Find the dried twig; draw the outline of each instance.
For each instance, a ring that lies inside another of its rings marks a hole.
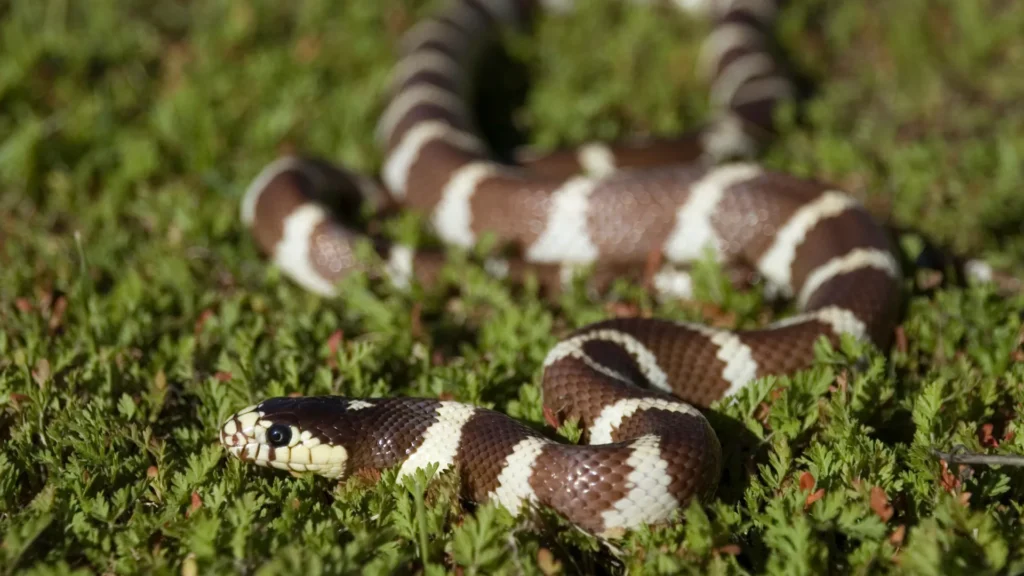
[[[935,448],[931,449],[932,454],[945,461],[951,464],[975,464],[993,466],[1011,466],[1024,467],[1024,456],[1020,455],[1007,455],[985,454],[967,452],[963,445],[958,445],[950,452],[943,452]]]

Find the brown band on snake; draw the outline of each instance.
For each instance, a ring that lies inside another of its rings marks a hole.
[[[516,161],[532,173],[540,177],[564,180],[572,176],[586,173],[595,176],[606,174],[613,170],[654,168],[670,165],[683,165],[700,161],[705,152],[701,139],[700,131],[677,138],[647,138],[640,140],[618,142],[607,144],[597,142],[585,144],[577,148],[562,149],[546,152],[523,149],[517,150]]]
[[[488,495],[501,485],[499,477],[507,464],[507,458],[514,453],[515,446],[526,438],[539,437],[537,433],[516,422],[509,420],[505,415],[490,411],[477,411],[462,429],[463,440],[459,447],[457,461],[461,463],[462,480],[471,499],[478,501],[486,501]]]
[[[468,499],[496,502],[515,513],[536,504],[552,507],[576,525],[603,535],[669,519],[691,499],[713,493],[719,475],[720,443],[697,408],[743,391],[753,380],[769,374],[787,374],[811,366],[815,341],[847,335],[888,347],[900,304],[900,269],[887,234],[857,202],[827,184],[770,171],[751,163],[722,160],[751,154],[773,130],[773,110],[793,96],[793,88],[770,51],[770,29],[776,6],[768,0],[720,0],[712,3],[712,31],[702,50],[700,66],[708,77],[715,118],[697,132],[672,139],[588,145],[543,156],[521,151],[521,165],[507,166],[493,160],[472,116],[468,96],[477,56],[496,39],[499,28],[527,24],[543,1],[455,0],[445,11],[410,30],[403,42],[389,103],[381,119],[378,137],[386,152],[380,180],[393,201],[423,214],[444,243],[467,248],[492,233],[511,257],[493,257],[484,267],[493,275],[516,282],[532,274],[547,288],[563,287],[577,269],[590,269],[595,284],[607,286],[619,278],[642,279],[661,297],[688,297],[693,291],[686,268],[710,254],[729,271],[756,271],[770,293],[795,299],[799,313],[755,330],[738,331],[659,319],[612,319],[577,329],[557,344],[545,358],[542,384],[545,409],[559,418],[579,418],[588,446],[562,445],[498,413],[455,402],[409,399],[343,399],[282,402],[277,398],[243,410],[226,422],[220,438],[235,454],[259,464],[342,477],[359,467],[398,467],[401,476],[434,461],[442,469],[457,468]],[[324,295],[336,294],[336,283],[359,265],[350,259],[357,237],[308,189],[326,185],[323,176],[300,159],[284,159],[267,168],[248,189],[242,211],[259,244],[292,279]],[[398,285],[436,281],[445,263],[442,252],[417,251],[374,237],[390,278]],[[376,194],[362,179],[357,185],[333,187]]]

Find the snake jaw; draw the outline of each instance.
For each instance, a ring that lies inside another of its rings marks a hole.
[[[246,445],[242,445],[240,446],[232,446],[228,448],[229,453],[240,460],[244,461],[249,459],[248,450]]]

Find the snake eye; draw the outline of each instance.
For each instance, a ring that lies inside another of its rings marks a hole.
[[[280,424],[273,424],[268,430],[266,436],[270,446],[279,447],[287,445],[291,439],[291,430],[288,426]]]

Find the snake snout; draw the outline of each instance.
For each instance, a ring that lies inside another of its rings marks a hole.
[[[231,419],[222,426],[220,433],[220,443],[225,447],[230,449],[234,452],[243,447],[249,441],[245,433],[240,430],[239,424],[236,419]]]
[[[256,442],[255,433],[255,426],[260,414],[252,407],[238,412],[227,419],[220,429],[219,436],[220,443],[227,448],[236,456],[245,459],[246,455],[245,447],[249,444]]]

